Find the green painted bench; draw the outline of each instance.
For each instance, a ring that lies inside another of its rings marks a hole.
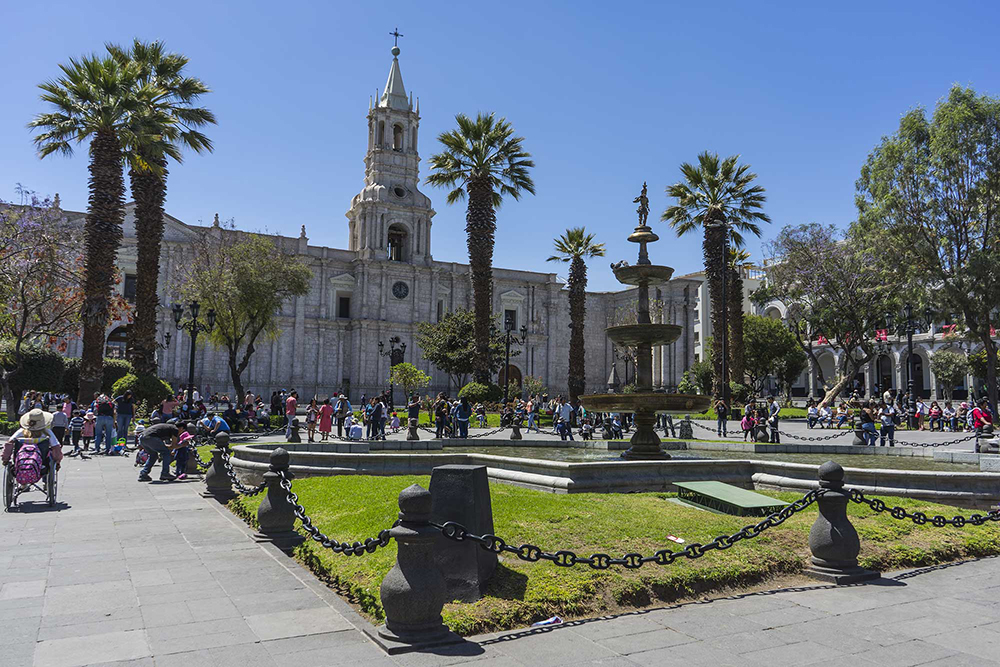
[[[751,491],[717,481],[674,482],[678,490],[678,496],[682,501],[701,508],[728,514],[742,516],[768,516],[788,505],[786,502]]]

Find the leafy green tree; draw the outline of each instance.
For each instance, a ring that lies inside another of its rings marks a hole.
[[[431,380],[430,376],[409,362],[402,362],[391,367],[389,376],[389,380],[393,385],[397,385],[403,388],[407,402],[413,390],[427,387]]]
[[[705,354],[705,359],[692,363],[684,375],[689,377],[689,381],[698,393],[708,395],[712,393],[714,385],[714,366],[711,351]]]
[[[680,167],[683,177],[682,181],[667,187],[667,195],[676,199],[676,203],[665,210],[661,217],[680,236],[701,228],[703,235],[703,257],[711,301],[711,316],[713,331],[726,333],[723,321],[728,304],[722,299],[723,285],[728,280],[727,271],[728,262],[724,251],[728,234],[730,243],[737,248],[744,246],[743,234],[761,235],[760,222],[770,222],[769,216],[761,210],[766,199],[762,185],[752,185],[757,175],[749,170],[749,165],[738,165],[739,154],[720,160],[718,155],[706,151],[698,155],[698,164],[684,163]],[[730,377],[723,377],[722,355],[714,355],[713,393],[722,396]]]
[[[943,391],[945,400],[950,400],[955,386],[962,384],[970,368],[969,361],[964,353],[950,348],[936,351],[930,360],[930,369],[934,374],[939,387]],[[985,350],[983,355],[985,359]]]
[[[217,321],[208,338],[215,346],[225,347],[228,353],[227,360],[236,396],[244,396],[242,374],[247,368],[261,338],[274,339],[280,334],[277,317],[284,303],[293,298],[305,296],[309,291],[313,273],[297,255],[283,252],[271,238],[258,234],[238,233],[231,229],[224,229],[221,234],[206,233],[196,246],[196,252],[187,273],[182,291],[186,298],[199,301],[203,310],[214,309]]]
[[[555,253],[546,260],[570,263],[568,283],[571,329],[569,350],[568,387],[571,402],[575,402],[585,390],[585,350],[584,339],[587,277],[586,259],[605,256],[605,247],[603,243],[595,243],[593,234],[588,234],[583,226],[566,230],[564,234],[554,240]]]
[[[775,377],[780,381],[785,392],[786,405],[791,403],[791,396],[792,386],[807,367],[807,357],[799,345],[797,338],[793,335],[796,346],[787,350],[784,356],[778,360],[775,370]]]
[[[524,379],[524,388],[528,396],[536,395],[540,397],[540,396],[549,392],[541,377],[537,376],[527,375]]]
[[[135,208],[135,226],[137,247],[135,312],[129,331],[128,356],[139,375],[156,375],[156,334],[159,308],[158,289],[160,249],[164,229],[163,206],[166,194],[167,157],[181,163],[181,148],[187,148],[197,152],[213,150],[211,141],[196,128],[216,122],[211,111],[193,106],[201,95],[211,92],[203,82],[184,73],[188,58],[180,54],[166,52],[164,42],[157,41],[146,43],[136,39],[129,50],[109,43],[106,50],[123,67],[135,67],[138,71],[137,85],[154,87],[163,92],[148,101],[149,106],[136,114],[137,122],[143,124],[146,132],[161,136],[164,140],[157,144],[146,143],[126,147],[131,154],[129,175]]]
[[[475,342],[476,315],[471,311],[460,309],[447,314],[438,323],[418,322],[416,340],[424,359],[449,376],[452,387],[465,387],[469,375],[474,373],[476,368],[475,351]],[[505,358],[504,336],[500,333],[494,323],[489,327],[490,337],[488,368],[490,375],[501,369]],[[521,351],[512,348],[511,357],[517,356]]]
[[[10,368],[4,374],[4,397],[7,402],[7,415],[13,421],[21,398],[26,390],[47,391],[58,391],[61,385],[64,371],[63,357],[51,347],[34,342],[22,342],[19,347],[13,339],[0,340],[0,368]]]
[[[500,207],[505,196],[518,200],[525,192],[535,194],[534,184],[529,174],[534,165],[530,154],[523,149],[523,138],[515,135],[512,125],[504,118],[496,119],[494,114],[479,114],[474,120],[463,114],[456,115],[457,129],[442,133],[437,137],[445,150],[430,157],[431,174],[427,178],[428,184],[451,189],[446,199],[449,205],[468,198],[466,233],[474,296],[475,327],[474,334],[474,375],[478,383],[489,384],[494,369],[490,360],[493,286],[492,265],[496,227],[496,210]]]
[[[903,285],[876,270],[877,265],[886,263],[884,250],[879,244],[864,240],[858,225],[852,225],[846,235],[834,227],[813,223],[799,226],[786,226],[769,246],[768,283],[754,294],[758,302],[774,299],[798,306],[807,341],[818,341],[821,335],[833,350],[842,350],[836,376],[823,399],[826,404],[832,401],[865,364],[876,355],[874,331],[885,327],[885,313],[896,311],[905,295]]]
[[[1000,101],[956,84],[935,109],[931,117],[920,107],[904,114],[895,133],[882,139],[861,169],[856,198],[860,223],[882,238],[882,255],[894,258],[882,271],[899,273],[914,286],[934,285],[926,299],[936,311],[954,314],[986,350],[986,377],[989,400],[995,414],[997,405],[997,347],[990,330],[997,325],[996,305],[1000,298],[1000,160]]]
[[[805,356],[793,334],[778,320],[750,314],[743,314],[743,322],[745,357],[745,378],[752,393],[756,395],[761,393],[768,376],[778,378],[783,370],[790,374],[792,369],[783,369],[784,364],[797,358],[801,361],[796,378],[800,374],[805,361]]]
[[[106,328],[111,318],[112,290],[115,280],[115,259],[123,235],[124,207],[123,163],[126,156],[125,147],[162,147],[163,138],[150,132],[146,125],[137,121],[138,117],[163,92],[158,87],[140,82],[141,71],[134,63],[122,63],[109,55],[104,57],[88,56],[59,66],[64,74],[57,79],[40,84],[41,100],[54,108],[52,112],[38,114],[28,125],[42,131],[33,138],[41,158],[57,153],[72,155],[72,142],[80,143],[89,140],[89,203],[84,232],[84,297],[81,313],[83,328],[79,397],[87,402],[101,385]]]

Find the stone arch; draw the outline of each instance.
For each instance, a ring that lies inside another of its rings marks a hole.
[[[774,304],[769,304],[765,309],[762,316],[775,320],[783,320],[781,309]]]
[[[395,151],[404,151],[404,131],[402,125],[397,123],[392,126],[393,136],[393,141],[392,146]]]
[[[835,376],[837,365],[837,359],[833,352],[827,350],[817,353],[817,362],[827,383],[832,385]],[[819,381],[819,373],[816,371],[815,385],[818,392],[825,393],[826,387],[822,386]]]
[[[913,376],[914,393],[919,397],[927,398],[931,397],[931,376],[929,360],[930,353],[927,347],[921,344],[916,344],[913,349],[915,369]],[[900,371],[901,385],[899,389],[904,392],[908,390],[908,372],[909,366],[908,351],[905,347],[900,353],[901,361]]]
[[[111,358],[119,358],[124,359],[126,355],[127,342],[130,325],[122,325],[113,329],[107,336],[105,350],[105,356]]]
[[[503,388],[507,383],[507,378],[509,377],[511,381],[517,382],[519,387],[523,386],[522,372],[515,364],[511,363],[505,369],[501,369],[498,378],[499,387]]]
[[[410,261],[412,256],[411,245],[411,236],[409,226],[401,222],[395,221],[390,223],[386,231],[386,236],[387,260],[405,262]]]

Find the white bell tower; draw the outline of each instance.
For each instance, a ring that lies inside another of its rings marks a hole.
[[[385,89],[376,102],[370,100],[368,119],[368,138],[365,162],[365,187],[352,201],[347,216],[349,220],[349,249],[360,253],[361,259],[368,259],[423,264],[431,264],[430,233],[433,214],[430,199],[419,191],[418,154],[419,100],[414,107],[412,95],[408,98],[403,84],[398,58],[401,49],[395,45],[391,51],[393,58]]]

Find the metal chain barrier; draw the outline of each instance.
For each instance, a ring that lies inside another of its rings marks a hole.
[[[547,552],[532,544],[512,545],[494,534],[474,535],[459,523],[431,524],[440,530],[445,537],[454,541],[470,540],[478,543],[480,547],[495,554],[510,553],[525,561],[534,562],[545,560],[564,568],[582,563],[598,570],[603,570],[617,564],[629,569],[637,569],[648,563],[667,565],[682,557],[690,559],[698,558],[713,550],[726,550],[742,540],[756,537],[769,528],[779,525],[795,514],[804,510],[814,503],[820,496],[826,493],[826,489],[814,489],[796,501],[756,523],[744,527],[732,535],[720,535],[706,544],[692,543],[679,552],[661,548],[651,556],[644,556],[638,553],[628,553],[617,559],[605,553],[595,553],[588,557],[582,557],[570,550]]]
[[[472,439],[486,437],[494,435],[511,427],[506,426],[501,426],[486,432],[468,436],[467,438],[458,438],[457,435],[447,439]],[[418,426],[417,428],[430,434],[434,435],[435,439],[437,438],[436,430],[425,426]]]
[[[735,435],[731,436],[727,435],[723,436],[719,436],[717,431],[713,428],[705,426],[697,421],[692,419],[690,422],[693,425],[699,428],[716,434],[716,437],[724,437],[728,438],[730,437],[735,438]]]
[[[212,460],[211,455],[207,461],[203,460],[198,452],[198,447],[213,443],[209,442],[210,438],[198,436],[195,439],[195,446],[190,448],[198,469],[203,471],[208,469],[212,464]]]
[[[790,434],[780,430],[777,432],[782,436],[793,440],[797,440],[815,442],[827,441],[848,435],[853,436],[855,431],[854,430],[840,431],[832,435],[814,437]]]
[[[284,433],[285,429],[282,427],[270,431],[250,434],[240,434],[235,436],[231,436],[230,441],[232,443],[248,442],[263,437],[269,437],[280,433]]]
[[[975,433],[962,438],[944,442],[923,443],[917,442],[910,442],[899,440],[895,440],[895,443],[899,445],[915,447],[944,447],[972,440],[976,437]]]
[[[297,496],[292,490],[292,481],[285,471],[279,471],[281,488],[286,492],[290,503],[294,508],[294,514],[301,523],[302,527],[310,536],[313,540],[319,543],[325,548],[331,549],[335,553],[359,556],[376,551],[378,548],[387,546],[391,540],[388,529],[381,530],[377,537],[366,538],[363,543],[356,541],[352,543],[341,542],[322,533],[313,523],[306,513]],[[398,520],[393,527],[399,524]]]
[[[241,495],[248,496],[254,496],[264,491],[266,487],[266,483],[262,482],[255,487],[249,487],[243,484],[238,478],[231,462],[231,454],[227,451],[222,451],[222,457],[226,471],[233,485]]]
[[[850,489],[850,500],[858,504],[866,504],[877,513],[889,512],[893,519],[904,520],[908,519],[919,525],[929,524],[936,527],[952,526],[962,527],[968,524],[979,526],[989,521],[1000,522],[1000,508],[992,510],[984,515],[976,513],[968,517],[957,515],[951,518],[940,515],[928,516],[922,512],[910,512],[899,506],[889,507],[882,499],[866,497],[863,492],[857,489]]]

